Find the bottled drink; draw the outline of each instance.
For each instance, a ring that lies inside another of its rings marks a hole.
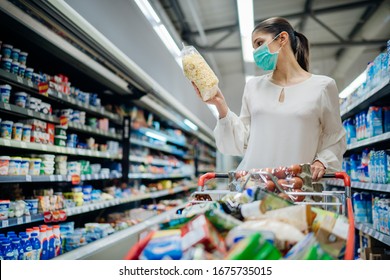
[[[14,255],[14,251],[11,245],[11,241],[7,238],[2,240],[2,249],[4,260],[15,260]]]
[[[53,228],[53,232],[55,241],[54,246],[55,244],[55,256],[58,256],[62,254],[62,240],[60,232],[60,226],[58,225],[54,225]]]
[[[0,260],[4,260],[4,257],[2,245],[3,240],[7,239],[6,238],[4,234],[1,234],[0,237]]]
[[[32,253],[33,260],[38,260],[40,259],[41,245],[40,240],[38,238],[38,234],[34,232],[31,234],[31,238],[30,241],[32,246],[33,254]]]
[[[33,229],[31,228],[27,228],[25,232],[28,236],[28,238],[31,238],[31,233],[32,235]]]
[[[39,238],[40,231],[39,227],[33,227],[33,232],[38,234],[37,235]]]
[[[52,227],[47,227],[47,232],[46,230],[47,235],[48,245],[48,259],[51,259],[55,257],[55,239],[53,233]]]
[[[12,246],[14,251],[14,259],[17,260],[23,260],[24,256],[24,251],[22,245],[21,247],[20,239],[18,238],[14,238],[10,241],[12,242]]]
[[[24,256],[23,259],[26,260],[33,260],[33,250],[32,245],[29,239],[29,236],[25,233],[23,234],[22,232],[21,237],[21,244],[23,248],[24,252]]]
[[[43,227],[40,230],[39,239],[41,246],[40,256],[39,259],[42,260],[48,260],[48,243],[46,229],[47,228]]]

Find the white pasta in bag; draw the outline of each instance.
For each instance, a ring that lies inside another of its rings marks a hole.
[[[205,60],[197,51],[193,46],[186,46],[181,50],[182,58],[183,70],[186,77],[191,81],[195,83],[199,90],[203,101],[206,101],[214,97],[217,93],[219,88],[218,87],[219,80],[214,73]]]

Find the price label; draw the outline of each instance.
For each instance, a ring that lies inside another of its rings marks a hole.
[[[9,226],[9,224],[8,220],[3,220],[2,223],[2,227],[4,228]]]
[[[10,105],[8,103],[4,103],[4,108],[7,110],[11,110]]]
[[[55,175],[50,175],[49,178],[50,182],[52,182],[56,181]]]
[[[54,120],[53,116],[50,115],[49,117],[48,115],[49,121],[54,122]]]
[[[7,146],[11,146],[10,140],[6,140],[5,138],[4,143],[4,145]]]
[[[30,87],[34,87],[34,85],[31,80],[27,80],[27,85]]]
[[[43,151],[47,151],[48,149],[47,145],[43,145],[42,143],[41,148]]]
[[[61,153],[61,148],[57,146],[56,147],[56,151],[57,153]]]
[[[61,153],[66,153],[66,148],[65,147],[61,147]]]
[[[17,76],[17,81],[18,83],[22,83],[23,85],[23,78],[19,76]]]
[[[89,150],[87,152],[89,156],[92,156],[92,152],[93,151]]]
[[[25,221],[26,223],[30,223],[31,221],[31,216],[25,216]]]
[[[59,99],[62,99],[62,94],[59,92],[57,92],[57,95]]]
[[[91,180],[91,175],[89,174],[87,174],[86,177],[87,180]]]
[[[23,221],[23,217],[19,217],[18,219],[17,217],[17,224],[19,225],[25,223]]]
[[[46,115],[42,113],[40,113],[40,118],[42,119],[46,119]]]
[[[20,142],[21,147],[23,148],[27,148],[27,146],[25,142]]]
[[[32,180],[32,179],[31,175],[26,175],[26,182],[31,182]]]
[[[33,117],[34,114],[32,110],[28,109],[27,108],[27,112],[28,116]]]

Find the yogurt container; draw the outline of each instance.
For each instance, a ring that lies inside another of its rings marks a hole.
[[[34,97],[29,96],[28,101],[28,108],[30,109],[38,112],[40,108],[40,104],[42,103],[42,100]]]
[[[3,44],[1,47],[1,53],[4,58],[11,58],[11,57],[13,46],[8,44]]]
[[[0,89],[1,99],[0,101],[4,103],[9,103],[11,92],[12,87],[10,85],[6,84],[4,85],[0,85]]]
[[[37,85],[41,82],[41,75],[37,73],[33,73],[32,76],[32,82]]]
[[[24,77],[26,68],[26,65],[19,64],[19,67],[18,74],[20,77]]]
[[[6,220],[8,219],[8,215],[10,204],[10,200],[0,200],[0,220]]]
[[[9,169],[9,165],[10,157],[8,156],[0,156],[0,175],[3,176],[8,175]]]
[[[2,121],[0,125],[1,133],[1,137],[5,139],[9,139],[10,141],[12,134],[12,130],[13,122],[11,121]]]
[[[66,137],[67,135],[66,129],[62,126],[58,125],[56,126],[55,127],[55,135],[58,136],[62,136]]]
[[[11,58],[7,58],[3,57],[2,60],[2,69],[3,69],[8,72],[12,71],[11,70],[12,63],[12,59]]]
[[[38,205],[39,199],[26,199],[23,201],[25,201],[27,209],[30,211],[30,214],[37,214],[38,210]]]
[[[41,169],[44,168],[54,168],[54,164],[56,164],[52,161],[44,160],[41,162]]]
[[[24,77],[27,79],[32,79],[32,75],[34,70],[33,68],[27,68],[25,69],[25,73]]]
[[[23,92],[17,92],[19,93],[15,93],[15,105],[19,106],[20,107],[25,108],[26,104],[27,97],[27,93]]]
[[[33,158],[31,159],[30,160],[29,171],[29,175],[38,176],[40,173],[41,162],[42,160],[38,158]]]
[[[17,75],[19,70],[19,62],[13,61],[11,65],[11,68],[10,72]]]
[[[27,124],[25,124],[24,126],[23,124],[22,140],[22,141],[26,142],[30,142],[31,140],[31,136],[32,126]]]
[[[67,137],[65,136],[55,136],[55,142],[54,142],[56,146],[65,147],[66,147],[66,141]]]
[[[42,154],[40,157],[44,160],[50,161],[54,162],[54,161],[56,157],[55,155],[51,154]]]
[[[40,175],[53,175],[54,173],[54,167],[50,168],[48,167],[44,167],[46,168],[41,168],[40,171]]]
[[[13,47],[11,54],[11,59],[16,62],[18,62],[20,51],[20,49],[14,48]]]
[[[20,52],[19,54],[19,58],[18,60],[21,65],[26,65],[26,62],[28,54],[27,52]]]
[[[71,119],[71,117],[73,113],[73,109],[62,109],[61,111],[61,115],[64,116],[68,117],[68,119]]]
[[[45,114],[49,114],[51,111],[51,104],[43,102],[41,102],[39,107],[39,111]]]
[[[20,175],[21,162],[22,158],[20,157],[11,157],[10,161],[9,162],[9,175],[12,176],[16,176]]]
[[[29,171],[30,159],[28,158],[22,158],[21,160],[20,171],[20,175],[28,175]]]
[[[22,140],[23,126],[25,126],[21,123],[14,123],[13,125],[12,134],[12,138],[15,140],[21,141]]]

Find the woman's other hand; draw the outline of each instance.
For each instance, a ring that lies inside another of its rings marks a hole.
[[[324,165],[320,161],[316,160],[311,165],[312,180],[317,181],[321,179],[325,173],[326,169]]]

